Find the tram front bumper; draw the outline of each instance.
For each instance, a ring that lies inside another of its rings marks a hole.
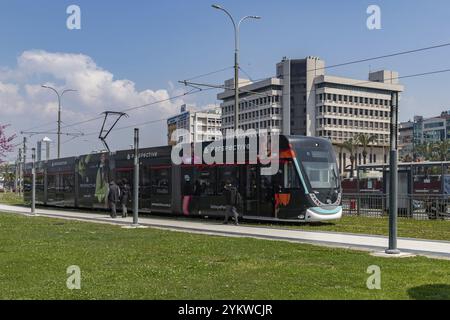
[[[342,207],[340,206],[328,206],[326,207],[314,207],[307,209],[305,215],[304,220],[308,222],[327,221],[332,220],[336,220],[341,219],[342,215]]]

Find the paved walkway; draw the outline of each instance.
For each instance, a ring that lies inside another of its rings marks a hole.
[[[191,219],[193,220],[153,217],[139,217],[139,223],[144,226],[180,231],[213,235],[236,237],[250,237],[254,238],[287,241],[335,247],[373,251],[382,251],[388,246],[388,239],[384,236],[376,236],[331,232],[316,232],[295,230],[282,228],[259,227],[242,225],[241,226],[227,225],[223,225],[215,221],[201,220]],[[450,242],[445,241],[423,240],[407,238],[398,238],[398,247],[401,251],[421,255],[444,258],[450,259]],[[40,216],[111,224],[118,225],[130,225],[132,221],[131,217],[124,219],[120,218],[112,219],[105,214],[66,211],[55,209],[37,209],[36,211]],[[0,212],[6,212],[24,214],[30,213],[30,209],[22,207],[3,205],[0,204]]]

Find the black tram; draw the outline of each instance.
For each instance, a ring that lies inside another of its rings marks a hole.
[[[296,136],[279,136],[279,155],[271,155],[272,165],[276,170],[269,176],[264,172],[270,166],[261,160],[258,149],[254,150],[249,147],[249,140],[236,141],[229,147],[225,141],[195,145],[189,155],[176,151],[183,160],[181,164],[174,164],[172,155],[174,151],[172,146],[139,149],[140,174],[139,195],[139,207],[141,213],[164,213],[174,215],[197,216],[223,216],[225,212],[225,198],[223,193],[225,182],[235,185],[238,189],[242,200],[239,210],[244,219],[296,221],[319,221],[339,219],[342,215],[341,199],[342,193],[335,155],[331,143],[327,140],[319,138]],[[134,150],[124,150],[111,153],[90,154],[77,157],[46,161],[37,163],[36,202],[41,205],[87,209],[108,209],[107,197],[110,181],[126,182],[133,187],[133,176]],[[202,156],[207,155],[214,156],[219,149],[233,152],[233,161],[225,161],[209,164]],[[24,176],[26,200],[31,198],[31,166],[27,163]],[[238,154],[242,149],[245,155],[241,160]],[[194,150],[200,150],[198,160]]]

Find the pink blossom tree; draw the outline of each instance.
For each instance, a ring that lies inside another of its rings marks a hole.
[[[6,128],[10,125],[0,125],[0,163],[4,162],[3,161],[4,156],[5,157],[7,153],[12,152],[14,148],[13,144],[11,143],[16,136],[17,135],[8,136],[6,133]]]

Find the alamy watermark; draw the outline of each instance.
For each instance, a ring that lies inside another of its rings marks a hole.
[[[381,21],[381,8],[377,5],[370,5],[367,9],[367,13],[369,16],[367,19],[366,24],[368,29],[371,30],[379,30],[382,28]]]
[[[77,5],[71,5],[67,7],[66,12],[69,15],[66,21],[66,25],[69,30],[80,30],[81,28],[81,8]]]
[[[372,265],[367,268],[366,273],[371,274],[368,278],[366,282],[366,285],[369,290],[381,290],[381,268],[376,265]]]
[[[69,277],[67,278],[66,285],[69,290],[81,290],[81,271],[80,267],[76,265],[72,265],[67,268],[66,273]]]
[[[221,165],[226,164],[230,165],[235,164],[262,164],[261,174],[267,176],[277,174],[279,169],[279,134],[268,134],[267,130],[260,130],[257,134],[256,130],[252,129],[246,131],[240,130],[227,130],[224,139],[214,141],[204,148],[201,143],[192,144],[184,140],[190,136],[190,131],[183,129],[176,129],[171,136],[172,141],[180,141],[173,147],[171,155],[172,161],[175,165],[190,164],[194,164]]]

